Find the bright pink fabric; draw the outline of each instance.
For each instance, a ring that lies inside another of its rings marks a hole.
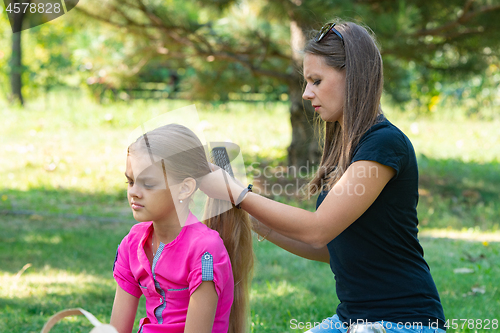
[[[166,299],[166,306],[162,313],[163,324],[158,324],[154,311],[165,302],[155,285],[150,265],[144,250],[144,245],[153,229],[152,222],[145,222],[134,225],[128,235],[124,237],[118,249],[114,270],[114,277],[120,287],[131,295],[138,297],[144,294],[146,301],[147,318],[141,320],[142,333],[183,333],[190,296],[202,282],[202,255],[208,251],[213,257],[213,281],[219,298],[212,333],[226,333],[228,329],[230,311],[233,300],[234,284],[230,260],[222,240],[217,232],[200,223],[194,215],[190,213],[187,222],[175,240],[165,246],[157,262],[155,269],[156,279],[165,293]]]

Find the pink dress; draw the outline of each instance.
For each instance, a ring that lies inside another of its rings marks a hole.
[[[118,248],[113,271],[115,280],[122,289],[132,295],[139,298],[143,293],[146,298],[147,317],[141,319],[139,333],[183,333],[184,329],[190,296],[203,281],[213,281],[218,295],[218,301],[212,333],[226,333],[228,329],[231,306],[233,301],[234,283],[230,259],[222,240],[217,232],[200,223],[194,215],[190,213],[186,223],[177,238],[170,243],[166,244],[161,243],[153,260],[152,268],[144,250],[145,243],[153,230],[153,222],[145,222],[134,225],[128,235],[124,237]]]

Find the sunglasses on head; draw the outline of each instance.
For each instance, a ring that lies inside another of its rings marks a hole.
[[[337,24],[335,23],[328,23],[324,25],[315,37],[314,40],[315,42],[319,42],[331,31],[332,31],[341,39],[343,46],[344,44],[344,40],[343,36],[333,27]]]

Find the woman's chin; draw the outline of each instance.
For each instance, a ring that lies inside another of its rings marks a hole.
[[[334,122],[338,121],[338,117],[331,117],[325,116],[321,116],[321,119],[326,122],[336,123]]]
[[[341,125],[342,123],[342,114],[338,115],[340,114],[331,115],[325,114],[320,114],[321,119],[326,122],[330,122],[332,123],[339,122]]]

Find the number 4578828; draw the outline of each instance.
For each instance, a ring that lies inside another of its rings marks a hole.
[[[53,6],[52,3],[43,4],[45,3],[9,3],[6,9],[7,12],[12,13],[12,12],[17,13],[23,12],[24,14],[28,11],[31,13],[61,13],[61,6],[59,3],[55,3]],[[29,6],[29,11],[28,9]]]

